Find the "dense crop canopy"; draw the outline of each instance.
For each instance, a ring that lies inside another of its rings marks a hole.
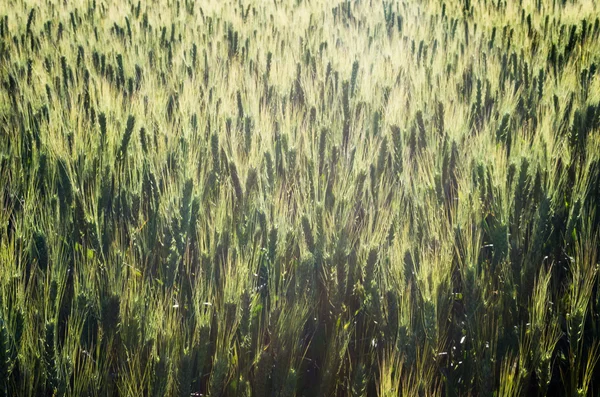
[[[354,0],[344,1],[172,0],[142,1],[90,0],[40,1],[4,0],[0,2],[0,396],[519,396],[523,395],[590,396],[600,393],[600,294],[598,273],[600,216],[600,5],[597,0]]]

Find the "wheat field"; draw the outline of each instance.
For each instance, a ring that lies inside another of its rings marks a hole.
[[[359,0],[335,1],[305,0],[151,0],[0,0],[0,396],[595,396],[600,394],[600,247],[600,3],[596,0]]]

